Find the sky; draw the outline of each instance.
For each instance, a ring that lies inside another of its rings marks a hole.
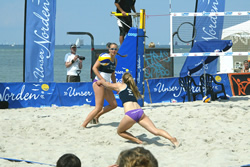
[[[66,44],[67,45],[75,42],[77,37],[83,38],[84,44],[89,45],[91,41],[89,36],[84,35],[80,36],[74,35],[67,35],[67,32],[79,31],[82,32],[90,32],[94,37],[94,44],[97,45],[105,44],[108,42],[112,42],[119,43],[119,30],[116,22],[116,18],[110,15],[111,12],[116,10],[114,3],[114,0],[57,0],[56,5],[57,5],[56,12],[56,26],[55,30],[56,34],[56,45]],[[169,34],[169,15],[170,9],[169,0],[137,0],[135,6],[138,13],[141,9],[145,9],[146,13],[146,34],[149,38],[146,38],[146,44],[153,42],[163,45],[168,44],[170,39]],[[25,0],[1,0],[0,11],[0,44],[23,44],[24,20],[24,8]],[[171,12],[194,12],[196,0],[171,0]],[[250,11],[250,0],[226,0],[226,4],[225,11]],[[210,0],[203,0],[208,1]]]

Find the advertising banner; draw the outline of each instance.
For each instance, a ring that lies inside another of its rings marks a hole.
[[[118,64],[117,62],[117,64],[116,71],[115,71],[117,82],[121,82],[122,75],[126,72],[130,72],[134,78],[135,80],[136,78],[136,74],[137,68],[136,70],[137,64],[137,51],[138,29],[134,27],[131,27],[127,35],[118,52],[122,55],[127,55],[126,57],[116,56]]]
[[[94,95],[92,87],[92,82],[82,83],[83,82],[75,83],[58,83],[50,82],[48,83],[0,83],[0,101],[7,101],[9,104],[9,108],[14,108],[37,107],[42,107],[65,106],[72,106],[76,105],[79,106],[85,104],[90,104],[91,100]]]
[[[224,17],[211,16],[209,17],[196,17],[195,27],[197,32],[197,37],[196,35],[195,41],[202,41],[217,40],[221,40],[221,38],[223,27],[223,23]],[[197,9],[196,13],[197,12],[224,12],[225,8],[225,0],[198,0]]]
[[[55,29],[56,7],[56,0],[42,0],[36,1],[30,0],[26,0],[26,15],[25,44],[25,82],[54,82],[54,72],[53,63],[55,44]]]
[[[221,38],[223,27],[223,23],[224,17],[210,16],[208,17],[195,17],[195,21],[196,35],[194,42],[208,41],[215,40],[221,40]],[[225,0],[197,0],[197,8],[195,12],[224,12],[225,8]],[[187,67],[190,66],[197,66],[201,64],[203,64],[204,60],[206,60],[208,56],[199,56],[195,57],[189,56],[191,57],[187,57],[182,69],[181,72],[180,76],[187,71],[188,71]],[[206,73],[212,74],[216,74],[217,72],[217,63],[218,59],[215,56],[210,58],[211,62],[207,63],[205,67],[194,73],[191,75],[200,75],[204,73],[204,69],[205,69]],[[196,51],[189,51],[192,52],[213,52],[216,50],[210,49],[206,50],[202,49],[198,50],[196,48]]]
[[[232,92],[233,96],[241,96],[250,95],[250,73],[232,73],[227,75],[229,75],[229,78],[231,85]]]
[[[86,104],[90,105],[94,99],[94,93],[92,87],[92,82],[66,83],[58,83],[47,83],[0,83],[0,102],[9,102],[9,108],[41,107],[66,106],[80,106]],[[179,85],[178,78],[164,78],[162,79],[151,79],[147,80],[145,88],[145,94],[144,102],[149,103],[172,102],[183,102],[182,93],[183,95],[184,89]],[[237,88],[242,88],[240,91],[249,95],[249,88],[248,90],[249,82],[246,81],[249,76],[249,72],[248,74],[236,75],[232,75],[233,77],[237,77],[236,81],[239,81]],[[223,83],[224,85],[227,96],[232,96],[232,92],[228,76],[227,74],[219,74],[214,76],[219,83]],[[119,107],[122,105],[120,100],[117,94],[115,94]],[[193,77],[196,83],[199,84],[199,77]],[[245,81],[241,76],[245,77]],[[235,94],[239,91],[235,90]],[[201,101],[201,98],[196,99]],[[187,98],[184,99],[187,101]]]
[[[175,102],[183,102],[183,98],[182,95],[183,95],[185,91],[179,84],[179,78],[165,78],[163,79],[149,79],[147,83],[148,84],[145,88],[145,97],[144,101],[147,103],[153,103],[170,102],[174,103]],[[217,79],[219,83],[223,83],[224,85],[227,96],[231,97],[232,93],[229,81],[228,76],[227,74],[219,74],[213,76],[217,78]],[[198,76],[194,76],[193,79],[195,80],[196,84],[200,84],[200,77]],[[197,96],[197,100],[202,100],[202,97]],[[185,101],[189,101],[187,97],[185,97]],[[194,88],[192,90],[199,91]],[[216,87],[216,85],[213,86]]]
[[[188,57],[185,62],[180,73],[180,77],[184,77],[188,75],[200,75],[204,74],[204,69],[205,71],[205,73],[212,74],[216,74],[217,72],[217,61],[214,60],[218,58],[218,56],[203,56],[201,57]],[[215,40],[211,41],[204,41],[196,42],[190,52],[213,52],[216,50],[220,52],[225,51],[226,51],[231,48],[233,44],[231,40]]]
[[[92,82],[79,82],[75,83],[57,83],[58,101],[60,106],[71,106],[73,105],[80,106],[84,104],[90,104],[92,99],[94,98],[94,92],[92,86]]]

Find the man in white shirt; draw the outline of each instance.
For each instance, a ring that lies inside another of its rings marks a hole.
[[[244,63],[244,67],[241,71],[241,73],[248,72],[250,72],[249,64],[248,60],[244,60],[243,65]]]
[[[77,48],[75,44],[72,44],[70,48],[71,48],[71,52],[66,54],[65,57],[65,65],[67,69],[67,75],[66,82],[80,82],[80,75],[79,75],[81,71],[82,67],[82,60],[79,59],[79,55],[76,54],[76,52]]]

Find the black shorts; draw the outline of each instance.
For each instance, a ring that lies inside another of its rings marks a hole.
[[[120,36],[125,36],[128,32],[130,28],[128,27],[132,27],[132,20],[131,16],[127,16],[129,17],[119,17],[120,21],[121,19],[122,27],[119,26],[120,34]],[[125,24],[123,24],[124,21]],[[125,25],[126,24],[128,25]]]
[[[80,76],[77,76],[67,75],[66,82],[80,82]]]

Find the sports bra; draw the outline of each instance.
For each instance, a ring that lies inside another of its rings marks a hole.
[[[137,100],[132,91],[130,88],[129,89],[127,85],[126,88],[120,91],[119,94],[119,98],[121,99],[122,103],[123,104],[130,101],[133,102],[137,102]]]
[[[105,81],[110,82],[111,76],[114,71],[115,71],[116,67],[116,60],[115,58],[114,62],[110,62],[109,65],[105,66],[103,66],[101,65],[98,70],[100,74],[105,80]],[[96,76],[95,79],[97,80],[101,80]]]

